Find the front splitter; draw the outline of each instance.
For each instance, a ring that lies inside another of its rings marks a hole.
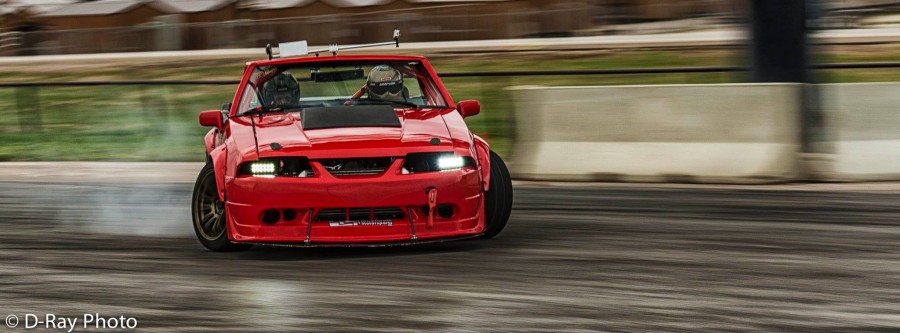
[[[346,248],[352,248],[356,247],[361,248],[369,247],[371,248],[380,247],[403,246],[409,246],[440,243],[457,241],[477,238],[483,236],[483,232],[479,234],[469,235],[457,237],[431,239],[399,241],[393,242],[376,242],[354,243],[309,243],[299,242],[295,243],[249,242],[233,242],[237,244],[247,244],[267,246],[282,247],[307,248],[323,247]]]

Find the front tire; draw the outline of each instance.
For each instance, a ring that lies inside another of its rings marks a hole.
[[[486,225],[485,232],[482,238],[488,239],[493,238],[499,234],[506,226],[512,210],[513,192],[510,174],[505,164],[497,154],[492,151],[490,153],[490,180],[489,189],[485,195],[485,207]]]
[[[192,213],[194,230],[200,243],[208,249],[214,251],[231,251],[244,250],[251,247],[247,244],[235,244],[228,239],[227,230],[226,215],[223,202],[219,199],[217,186],[215,180],[215,172],[211,163],[207,163],[199,174],[193,190],[192,203]]]

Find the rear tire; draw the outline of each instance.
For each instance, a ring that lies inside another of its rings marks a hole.
[[[482,238],[488,239],[493,238],[499,234],[506,226],[511,213],[513,197],[513,192],[510,174],[505,164],[497,154],[492,151],[490,153],[490,180],[489,189],[485,195],[485,208],[486,226],[484,234]]]
[[[201,244],[210,250],[220,252],[246,250],[252,246],[248,244],[234,244],[228,238],[226,216],[223,202],[219,199],[217,186],[215,180],[215,172],[211,163],[207,163],[199,174],[193,190],[192,203],[192,210],[193,224],[196,235]]]

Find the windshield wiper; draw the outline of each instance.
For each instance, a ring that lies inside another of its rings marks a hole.
[[[278,105],[271,106],[260,106],[250,109],[243,112],[239,115],[261,115],[266,113],[277,112],[285,112],[285,107]]]
[[[402,105],[416,108],[420,107],[420,106],[414,103],[406,101],[390,101],[390,102]]]
[[[410,107],[416,108],[420,107],[419,105],[411,102],[405,101],[398,101],[382,100],[362,99],[358,101],[366,101],[359,104],[395,104]]]

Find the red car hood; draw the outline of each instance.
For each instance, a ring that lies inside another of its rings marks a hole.
[[[411,151],[422,150],[441,150],[440,146],[448,150],[452,147],[451,137],[446,124],[441,116],[443,109],[420,109],[396,111],[402,127],[352,127],[303,130],[300,113],[272,114],[259,118],[255,118],[257,143],[260,157],[285,156],[306,156],[312,158],[362,157],[389,156],[401,156]]]

